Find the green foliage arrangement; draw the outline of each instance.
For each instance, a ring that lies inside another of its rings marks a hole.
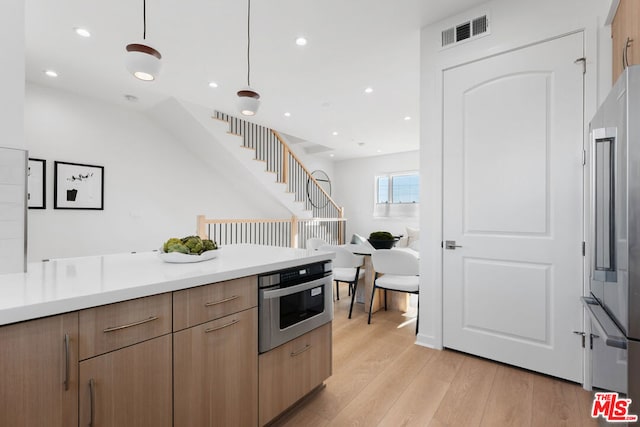
[[[193,255],[199,255],[206,251],[218,249],[216,242],[214,242],[208,239],[202,239],[198,236],[188,236],[181,239],[177,238],[169,238],[163,245],[163,251],[166,253],[175,252]]]
[[[378,231],[370,233],[369,238],[371,240],[394,240],[394,236],[390,233],[385,231]]]

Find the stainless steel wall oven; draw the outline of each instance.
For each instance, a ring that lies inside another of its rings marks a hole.
[[[330,260],[278,271],[258,276],[259,298],[259,352],[263,353],[282,344],[306,333],[332,320],[333,316],[332,291],[332,265]]]

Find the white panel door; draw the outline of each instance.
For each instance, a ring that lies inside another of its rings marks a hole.
[[[582,319],[579,298],[582,294],[582,234],[583,67],[574,60],[583,56],[583,33],[577,33],[451,69],[444,72],[444,189],[443,238],[456,241],[457,249],[443,249],[444,346],[574,381],[582,381],[581,339],[571,331],[581,330]]]

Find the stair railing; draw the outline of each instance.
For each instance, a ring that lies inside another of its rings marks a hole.
[[[253,244],[300,248],[305,248],[307,240],[312,237],[321,238],[329,244],[339,245],[345,243],[346,219],[342,218],[320,218],[302,219],[294,216],[289,219],[209,219],[202,215],[197,215],[197,234],[202,238],[211,239],[221,246],[233,244]]]
[[[243,146],[255,150],[257,159],[266,162],[266,170],[277,174],[277,181],[285,184],[288,192],[295,194],[295,201],[305,202],[305,209],[312,211],[313,218],[344,218],[343,210],[322,187],[291,149],[278,132],[269,128],[217,111],[215,111],[213,118],[229,123],[229,133],[243,137]]]

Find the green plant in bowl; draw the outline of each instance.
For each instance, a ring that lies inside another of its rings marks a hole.
[[[368,240],[375,249],[391,249],[395,244],[397,240],[391,233],[384,231],[376,231],[371,233],[370,234]]]

